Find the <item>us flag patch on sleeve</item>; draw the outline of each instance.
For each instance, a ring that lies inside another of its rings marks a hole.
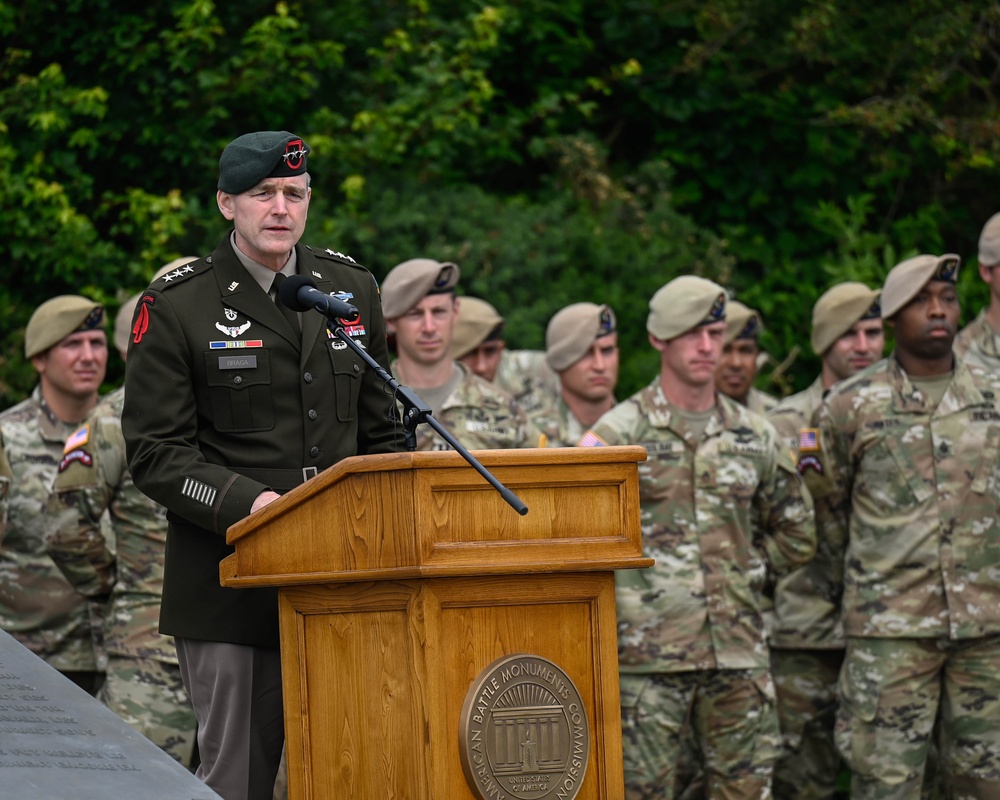
[[[592,431],[587,431],[580,440],[577,446],[585,447],[590,446],[607,446],[607,443],[604,441]]]
[[[73,450],[77,448],[82,447],[88,443],[90,428],[88,423],[74,431],[67,439],[64,446],[64,454],[68,454]]]
[[[819,430],[815,428],[804,428],[800,430],[799,439],[799,453],[820,452],[819,435]]]

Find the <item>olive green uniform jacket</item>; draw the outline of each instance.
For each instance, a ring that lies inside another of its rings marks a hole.
[[[128,353],[122,421],[132,478],[140,490],[169,510],[160,632],[178,637],[259,646],[278,646],[276,591],[269,589],[230,589],[219,586],[219,562],[233,551],[225,541],[227,528],[248,515],[255,497],[269,488],[282,493],[350,455],[397,451],[403,441],[390,396],[372,370],[343,342],[330,333],[324,316],[311,310],[300,315],[300,336],[236,257],[228,235],[212,255],[162,276],[147,289],[137,306]],[[331,251],[319,251],[297,244],[297,271],[314,279],[320,292],[339,293],[359,309],[362,318],[346,330],[385,368],[388,363],[385,326],[375,280],[366,269]]]

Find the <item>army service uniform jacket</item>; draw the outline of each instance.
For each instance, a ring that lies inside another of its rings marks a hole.
[[[276,591],[269,589],[230,589],[219,586],[219,562],[234,551],[225,541],[227,528],[249,514],[254,499],[267,488],[282,493],[350,455],[398,451],[402,440],[391,397],[375,374],[344,342],[334,337],[323,314],[311,311],[301,313],[301,335],[294,331],[267,294],[240,263],[228,235],[211,256],[166,273],[149,287],[137,304],[128,354],[122,422],[133,479],[142,492],[168,509],[168,530],[160,631],[179,637],[260,646],[278,646]],[[366,269],[331,251],[316,251],[300,244],[296,246],[297,272],[313,278],[322,293],[336,293],[360,309],[361,318],[344,329],[385,368],[388,361],[385,326],[375,280]]]
[[[655,558],[656,564],[648,569],[622,570],[616,574],[620,671],[627,673],[660,673],[710,669],[757,669],[769,666],[759,590],[767,567],[779,574],[811,559],[815,546],[811,501],[771,423],[721,394],[700,439],[695,440],[675,408],[665,398],[659,380],[606,413],[584,437],[580,444],[642,445],[649,459],[638,466],[644,556]]]
[[[953,377],[938,407],[931,409],[894,357],[882,360],[832,388],[817,414],[817,441],[800,446],[800,468],[817,490],[816,518],[820,535],[844,548],[843,625],[848,637],[943,637],[965,639],[1000,633],[1000,581],[997,576],[1000,550],[1000,413],[995,405],[1000,392],[1000,375],[956,361]]]

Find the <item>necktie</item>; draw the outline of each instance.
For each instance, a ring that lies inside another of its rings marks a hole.
[[[279,289],[286,276],[281,273],[277,273],[273,279],[272,288],[273,300],[281,314],[288,322],[292,330],[296,335],[300,335],[300,326],[298,314],[279,300]]]

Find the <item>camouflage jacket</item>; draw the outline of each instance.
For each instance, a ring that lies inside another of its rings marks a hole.
[[[528,416],[532,427],[532,436],[538,438],[533,440],[532,445],[554,447],[572,447],[577,445],[586,430],[572,413],[567,404],[560,398],[556,406],[540,410]]]
[[[817,529],[817,552],[813,561],[778,579],[774,592],[774,613],[770,636],[771,645],[779,648],[836,649],[844,646],[842,628],[839,615],[840,581],[842,574],[843,549],[824,538],[822,530]],[[797,461],[800,431],[808,426],[823,400],[822,380],[818,377],[808,389],[785,399],[769,413],[768,417]],[[824,497],[813,494],[814,503],[824,503]]]
[[[716,409],[699,440],[694,439],[656,381],[604,415],[584,437],[583,444],[643,445],[649,458],[638,466],[644,555],[655,558],[656,565],[646,570],[622,570],[616,574],[620,669],[624,672],[676,672],[700,669],[745,669],[769,666],[759,590],[767,567],[780,574],[812,558],[815,546],[811,501],[771,423],[719,393]]]
[[[525,413],[512,397],[492,384],[480,378],[459,362],[455,362],[463,375],[459,385],[446,399],[440,409],[433,409],[433,415],[467,450],[506,449],[533,446],[528,436],[528,423]],[[450,450],[450,445],[425,422],[417,427],[417,451]],[[392,364],[393,375],[398,378],[397,361]]]
[[[10,491],[4,501],[6,521],[0,554],[0,627],[59,671],[94,671],[97,667],[89,601],[70,584],[46,551],[46,536],[58,523],[58,518],[46,513],[52,486],[63,457],[64,442],[77,426],[64,423],[54,417],[42,400],[40,387],[36,387],[29,398],[0,414],[0,433],[13,479]]]
[[[91,416],[88,431],[74,434],[76,440],[64,456],[69,465],[56,476],[52,500],[54,513],[67,508],[75,512],[48,540],[49,551],[73,584],[83,593],[112,592],[105,632],[105,648],[109,654],[146,658],[174,664],[178,663],[173,638],[158,633],[166,538],[166,510],[142,494],[135,486],[128,469],[121,423],[124,389],[120,389],[104,397]],[[101,553],[100,519],[109,510],[116,554],[106,547]]]
[[[894,357],[887,358],[832,388],[818,412],[816,443],[801,441],[799,466],[816,492],[817,524],[821,537],[846,550],[843,584],[843,624],[847,636],[972,638],[1000,632],[1000,587],[996,566],[1000,561],[1000,414],[995,405],[1000,389],[1000,374],[956,361],[953,379],[937,408],[932,411]]]
[[[817,378],[806,390],[785,398],[767,412],[766,417],[774,426],[787,445],[793,456],[797,457],[799,434],[803,428],[809,427],[813,414],[822,402],[824,393],[821,376]]]
[[[988,309],[984,308],[975,319],[958,334],[953,344],[953,348],[957,356],[968,364],[973,364],[988,370],[997,370],[1000,365],[1000,333],[996,332],[988,320],[986,315]]]
[[[561,390],[558,375],[549,368],[545,360],[545,351],[527,350],[503,350],[493,383],[499,388],[511,395],[528,415],[553,407],[559,401]]]
[[[746,405],[751,411],[759,415],[764,416],[779,403],[777,398],[752,386],[748,392]]]

